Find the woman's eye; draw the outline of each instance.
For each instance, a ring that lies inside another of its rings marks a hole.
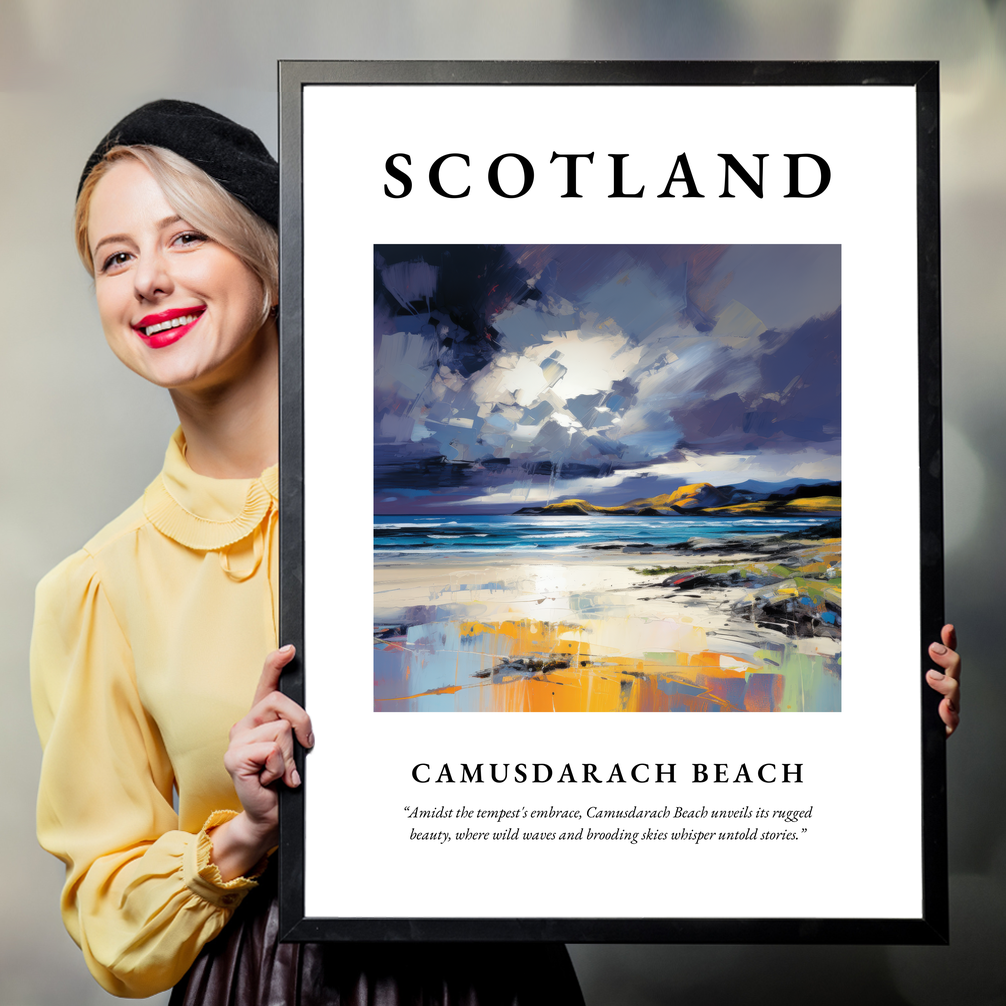
[[[105,259],[102,268],[102,272],[106,272],[113,271],[128,262],[130,258],[129,252],[119,252],[111,255]]]
[[[182,247],[188,247],[205,242],[207,240],[206,236],[198,232],[191,231],[185,232],[177,236],[174,240],[175,244]]]

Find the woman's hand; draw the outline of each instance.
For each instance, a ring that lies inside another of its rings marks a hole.
[[[249,713],[232,727],[224,764],[230,774],[243,809],[242,813],[209,832],[213,848],[211,857],[225,881],[244,874],[254,867],[278,841],[278,792],[273,784],[282,779],[286,786],[297,788],[301,781],[294,762],[293,735],[306,747],[313,747],[314,741],[310,718],[303,708],[278,690],[278,682],[283,669],[296,654],[293,645],[269,653]]]
[[[956,651],[957,641],[954,625],[949,624],[944,626],[941,632],[941,643],[931,643],[929,650],[930,658],[944,670],[929,669],[926,676],[928,685],[943,696],[939,706],[939,714],[945,725],[948,738],[959,725],[961,658]]]

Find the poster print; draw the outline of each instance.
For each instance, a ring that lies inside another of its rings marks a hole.
[[[282,797],[281,922],[289,939],[939,942],[947,937],[942,728],[924,681],[926,647],[942,625],[939,427],[939,314],[936,68],[928,64],[341,64],[281,66],[282,634],[299,648],[284,687],[310,711],[318,743],[299,763],[305,786]]]
[[[375,403],[375,709],[383,711],[833,711],[841,708],[841,250],[833,246],[506,246],[380,246],[375,249]]]

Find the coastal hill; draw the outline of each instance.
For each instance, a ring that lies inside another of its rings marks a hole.
[[[631,500],[625,503],[612,506],[595,505],[584,499],[569,499],[539,507],[523,507],[514,515],[575,516],[672,516],[684,514],[692,516],[717,516],[773,514],[778,516],[817,515],[835,515],[841,513],[841,484],[836,481],[783,487],[774,492],[757,492],[729,485],[716,487],[706,482],[683,486],[671,493]]]

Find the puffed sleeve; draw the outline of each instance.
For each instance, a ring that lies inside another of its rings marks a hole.
[[[157,727],[140,703],[130,647],[101,586],[92,556],[80,551],[58,567],[38,585],[31,653],[33,711],[44,750],[37,813],[39,844],[64,862],[67,874],[60,904],[66,928],[83,951],[88,968],[105,990],[122,997],[146,997],[171,987],[185,974],[203,945],[218,934],[255,881],[242,877],[225,883],[210,860],[211,844],[205,831],[233,816],[233,810],[213,814],[199,834],[180,832],[172,801],[173,772]]]

